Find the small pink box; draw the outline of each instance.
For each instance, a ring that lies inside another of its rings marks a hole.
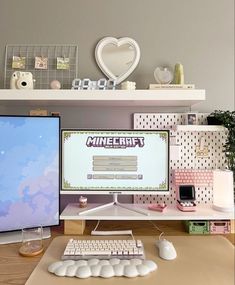
[[[149,210],[158,211],[159,212],[163,212],[164,210],[167,206],[164,204],[149,204],[148,207]]]

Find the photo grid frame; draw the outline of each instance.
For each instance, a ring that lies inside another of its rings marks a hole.
[[[57,79],[61,84],[61,89],[71,89],[73,79],[78,77],[78,46],[73,44],[69,45],[63,45],[59,44],[53,45],[25,45],[14,44],[6,46],[5,55],[4,87],[6,89],[10,89],[10,81],[12,74],[16,71],[31,72],[35,80],[34,89],[50,89],[50,82]]]

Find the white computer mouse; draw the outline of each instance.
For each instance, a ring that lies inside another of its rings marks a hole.
[[[157,241],[156,244],[159,249],[159,256],[163,259],[168,260],[172,260],[176,258],[177,256],[176,250],[171,242],[165,239],[161,239]]]

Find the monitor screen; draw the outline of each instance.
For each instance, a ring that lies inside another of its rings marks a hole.
[[[60,128],[60,119],[57,117],[41,117],[19,116],[0,116],[0,232],[9,231],[38,226],[46,226],[57,225],[59,222],[59,186],[60,182],[59,175]]]
[[[138,130],[80,130],[76,129],[72,130],[64,130],[62,132],[62,191],[79,191],[82,193],[115,193],[116,191],[125,194],[141,194],[145,193],[162,194],[169,194],[169,131],[151,130],[152,131]]]

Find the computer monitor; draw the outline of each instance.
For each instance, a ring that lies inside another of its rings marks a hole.
[[[1,116],[0,117],[0,232],[6,232],[20,230],[23,228],[29,228],[39,226],[45,227],[59,224],[59,187],[60,183],[59,170],[60,144],[60,121],[59,117],[43,117],[21,116]],[[10,233],[0,234],[0,243],[9,242],[11,242]],[[15,234],[15,240],[12,234],[12,241],[20,240],[22,236]]]
[[[62,193],[109,194],[115,193],[124,194],[169,194],[169,130],[95,130],[63,129],[62,134]]]

